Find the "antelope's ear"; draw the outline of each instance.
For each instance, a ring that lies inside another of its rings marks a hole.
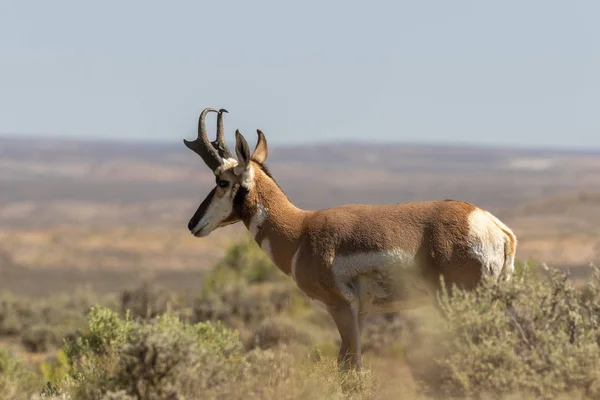
[[[248,144],[246,140],[242,134],[236,129],[236,152],[238,160],[239,165],[243,170],[247,170],[250,165],[251,156]]]
[[[261,130],[257,129],[258,139],[256,146],[253,153],[251,157],[252,160],[259,164],[264,164],[267,158],[268,154],[268,148],[266,139],[264,134]]]

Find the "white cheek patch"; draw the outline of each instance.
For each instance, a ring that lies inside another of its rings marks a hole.
[[[207,209],[204,215],[198,223],[197,227],[201,227],[207,224],[207,226],[215,226],[225,219],[231,214],[233,207],[232,201],[229,195],[225,195],[224,197],[218,198],[215,197]]]

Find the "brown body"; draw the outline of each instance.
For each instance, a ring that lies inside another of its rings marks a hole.
[[[262,169],[260,165],[254,164],[256,188],[250,195],[241,219],[254,235],[256,242],[263,248],[282,271],[295,279],[298,285],[307,295],[328,305],[334,305],[342,299],[350,302],[362,292],[352,296],[347,289],[361,279],[374,279],[382,268],[350,265],[355,273],[348,283],[343,280],[344,266],[336,265],[336,260],[373,252],[373,259],[377,259],[377,254],[403,250],[405,257],[388,257],[393,265],[380,265],[390,277],[410,276],[410,284],[424,290],[430,295],[438,288],[439,278],[442,274],[446,282],[470,289],[479,283],[483,274],[500,275],[506,267],[511,268],[517,239],[509,232],[505,233],[490,216],[491,228],[505,239],[501,244],[502,260],[501,268],[486,268],[485,261],[471,250],[477,239],[468,223],[470,215],[475,212],[488,213],[469,203],[450,200],[405,203],[390,205],[345,205],[317,211],[300,210],[291,203],[275,183]],[[397,291],[392,284],[382,289],[389,291],[389,300],[400,299],[410,304],[411,300],[422,300],[403,292],[401,281]],[[257,230],[251,225],[261,208],[269,211]],[[386,309],[384,300],[380,300],[380,307]]]
[[[194,149],[193,143],[210,143],[202,138],[203,132],[199,128],[199,141],[185,143],[200,154],[215,172],[217,185],[201,205],[188,226],[195,236],[201,237],[222,226],[242,220],[259,245],[283,272],[293,277],[300,289],[308,296],[323,303],[328,309],[340,332],[342,343],[338,360],[342,365],[360,368],[360,336],[364,315],[370,312],[393,311],[415,307],[432,302],[442,275],[447,285],[455,284],[467,289],[474,289],[484,276],[509,278],[513,272],[516,238],[509,228],[488,212],[466,202],[446,200],[388,205],[347,205],[316,211],[302,210],[293,205],[274,180],[264,165],[268,152],[264,135],[258,130],[259,140],[252,155],[243,136],[236,131],[236,152],[239,160],[234,160],[222,140],[222,113],[219,112],[218,140],[209,145],[215,150],[204,146]]]

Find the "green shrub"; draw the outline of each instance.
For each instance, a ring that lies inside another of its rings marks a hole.
[[[21,342],[24,348],[29,351],[38,353],[47,351],[52,347],[61,343],[62,335],[47,325],[43,324],[39,324],[30,327],[21,335]]]
[[[251,345],[261,348],[272,348],[283,344],[301,346],[307,346],[314,345],[319,331],[317,327],[305,324],[304,321],[295,321],[281,316],[268,318],[261,322],[254,331]]]
[[[209,321],[220,321],[251,336],[253,331],[266,321],[281,314],[286,314],[296,319],[304,317],[307,311],[313,308],[291,279],[278,270],[253,240],[249,238],[230,247],[226,255],[206,277],[203,290],[194,302],[192,314],[192,321],[196,322]]]
[[[205,280],[205,290],[195,298],[176,295],[152,284],[143,284],[110,300],[99,299],[90,292],[35,300],[3,295],[0,299],[0,335],[10,336],[8,343],[20,342],[30,352],[48,351],[67,338],[63,351],[40,363],[38,376],[9,354],[0,352],[0,399],[33,399],[30,394],[41,391],[43,399],[101,399],[105,400],[215,398],[239,399],[252,398],[277,399],[393,399],[397,397],[430,399],[453,398],[517,399],[532,398],[600,398],[600,273],[597,269],[584,287],[574,287],[563,273],[531,262],[517,264],[515,277],[510,282],[487,282],[473,294],[453,289],[440,294],[442,316],[429,308],[396,314],[377,314],[367,317],[363,334],[364,371],[360,374],[339,375],[335,363],[339,342],[339,335],[327,311],[310,301],[296,287],[293,281],[278,271],[253,241],[235,244]],[[420,385],[407,392],[406,385],[413,383],[406,362]],[[110,308],[90,305],[97,303],[110,304]]]
[[[40,390],[42,383],[41,377],[30,370],[15,356],[4,349],[0,349],[0,398],[4,400],[13,400],[28,399],[31,395]]]
[[[565,273],[551,269],[542,275],[525,270],[514,280],[497,284],[488,281],[475,293],[453,290],[442,294],[440,304],[447,319],[439,319],[439,328],[428,343],[436,361],[427,367],[429,376],[424,381],[440,395],[479,398],[499,398],[514,394],[526,395],[532,398],[554,398],[560,394],[577,393],[594,399],[600,395],[600,271],[596,269],[585,291],[577,290],[567,278]]]
[[[25,349],[31,352],[44,352],[61,346],[64,338],[73,335],[76,329],[85,325],[85,316],[89,310],[92,294],[85,292],[77,291],[73,294],[54,296],[42,299],[33,299],[13,296],[8,294],[2,294],[0,298],[0,336],[19,338]]]
[[[40,363],[40,371],[42,375],[46,382],[52,382],[54,383],[61,382],[67,378],[71,370],[70,361],[64,350],[59,349],[54,356],[48,358]]]
[[[34,320],[34,313],[33,308],[29,302],[20,301],[16,297],[4,294],[0,300],[0,335],[5,336],[15,336],[20,334],[26,325]]]
[[[275,266],[265,253],[261,250],[253,239],[249,237],[247,239],[239,242],[231,246],[222,260],[217,263],[217,264],[206,277],[204,281],[204,292],[210,292],[236,283],[251,284],[281,280],[286,278],[284,274]]]
[[[247,285],[239,282],[235,284],[225,286],[218,291],[204,292],[196,301],[194,305],[194,321],[222,321],[231,326],[252,325],[261,321],[270,316],[283,312],[291,303],[295,294],[294,288],[284,284],[277,284]]]
[[[122,318],[115,312],[102,308],[93,308],[89,316],[89,327],[85,333],[80,333],[76,340],[68,344],[67,352],[72,368],[69,379],[58,385],[58,392],[69,393],[75,398],[113,398],[125,395],[141,399],[192,398],[203,392],[207,398],[218,397],[227,392],[231,394],[242,389],[248,393],[262,390],[261,384],[253,374],[269,374],[277,357],[273,353],[262,351],[245,352],[236,331],[225,328],[222,324],[207,322],[193,325],[185,323],[175,316],[166,314],[149,320],[134,320],[129,317]]]
[[[120,296],[121,304],[121,309],[123,313],[130,312],[133,317],[152,318],[165,313],[176,313],[180,315],[186,315],[187,309],[190,305],[185,296],[178,296],[174,293],[157,284],[146,282],[142,282],[140,285],[132,289],[127,289],[121,292]]]

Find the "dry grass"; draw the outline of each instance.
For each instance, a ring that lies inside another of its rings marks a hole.
[[[245,241],[231,248],[206,278],[202,293],[184,295],[147,283],[111,296],[97,296],[87,290],[78,294],[36,300],[5,295],[1,301],[0,326],[5,347],[21,349],[20,355],[4,353],[6,376],[3,399],[29,399],[43,391],[49,399],[134,399],[193,398],[222,399],[383,399],[496,398],[509,399],[534,398],[593,398],[600,393],[600,349],[600,274],[579,290],[557,271],[548,274],[526,269],[508,285],[485,285],[477,296],[460,292],[442,299],[445,320],[431,307],[398,314],[382,314],[369,316],[363,338],[365,368],[361,374],[340,375],[334,363],[340,339],[327,312],[306,299],[266,258],[254,243]],[[64,346],[58,338],[68,338]]]
[[[432,309],[369,316],[363,339],[365,370],[360,376],[338,376],[334,361],[339,343],[335,326],[324,310],[304,297],[289,279],[285,279],[253,244],[245,243],[226,251],[226,247],[243,232],[242,226],[220,230],[203,240],[192,239],[184,225],[214,181],[210,171],[201,169],[184,148],[155,145],[90,145],[68,142],[36,144],[2,141],[0,168],[0,291],[0,399],[34,399],[48,381],[47,395],[60,389],[73,398],[121,399],[152,398],[147,389],[163,398],[213,398],[342,399],[495,398],[588,398],[597,396],[598,329],[591,322],[600,308],[577,297],[590,281],[589,261],[600,258],[600,195],[600,166],[598,155],[544,153],[515,150],[362,145],[283,148],[270,152],[271,167],[283,188],[299,206],[314,209],[345,203],[390,203],[448,197],[467,200],[496,212],[519,235],[519,259],[535,258],[562,267],[575,267],[573,277],[580,289],[575,290],[557,275],[548,282],[538,276],[482,295],[496,295],[495,306],[466,296],[447,304],[448,322],[443,324]],[[63,346],[62,339],[89,338],[91,333],[112,335],[124,319],[130,309],[130,330],[122,329],[101,357],[80,342],[78,354]],[[227,341],[206,351],[209,338],[196,333],[192,327],[219,321],[225,325]],[[152,369],[175,359],[170,372],[156,382]],[[98,313],[113,314],[116,325],[99,327]],[[72,366],[81,362],[81,354],[90,362],[74,376]],[[155,365],[139,354],[145,348],[157,356]],[[517,314],[505,313],[509,299]],[[102,311],[88,312],[97,303]]]
[[[203,241],[196,240],[186,230],[182,228],[121,226],[117,227],[88,226],[82,227],[68,226],[42,229],[12,230],[0,231],[0,252],[5,254],[13,264],[34,269],[48,269],[52,270],[68,268],[72,270],[91,270],[100,268],[104,270],[169,270],[173,271],[211,268],[223,255],[228,245],[241,236],[241,227],[231,227],[220,230]]]

